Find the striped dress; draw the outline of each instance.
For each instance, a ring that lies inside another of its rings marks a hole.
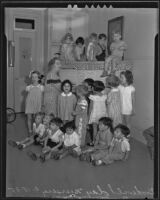
[[[115,88],[111,89],[111,90],[108,95],[107,101],[108,113],[108,117],[112,118],[113,120],[113,124],[114,128],[116,126],[120,123],[122,123],[121,107],[121,103],[120,92],[118,89],[119,88]]]

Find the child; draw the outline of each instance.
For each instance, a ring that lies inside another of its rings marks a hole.
[[[114,75],[109,75],[106,80],[106,87],[108,87],[110,88],[110,92],[108,94],[107,100],[107,104],[108,116],[113,119],[113,125],[114,127],[121,123],[122,123],[121,105],[121,101],[120,92],[118,88],[118,87],[120,83],[120,81],[118,77]]]
[[[153,160],[154,158],[154,126],[151,127],[143,131],[143,135],[147,142],[147,145],[151,159]]]
[[[57,160],[61,159],[67,156],[67,155],[71,155],[75,157],[79,156],[81,152],[80,143],[80,139],[78,135],[75,131],[75,127],[76,129],[74,122],[72,121],[73,122],[68,122],[65,124],[66,132],[64,136],[63,148],[57,153],[52,154],[52,158],[56,159]]]
[[[65,61],[73,61],[75,60],[74,55],[74,47],[73,43],[74,43],[73,37],[71,33],[66,33],[63,39],[62,40],[62,44],[60,52],[61,56],[61,59]]]
[[[91,154],[92,164],[95,165],[100,165],[104,164],[107,165],[113,163],[114,161],[123,160],[125,161],[128,158],[130,150],[130,145],[127,138],[130,133],[130,132],[129,128],[124,125],[120,124],[119,125],[115,127],[114,132],[114,136],[110,145],[110,146],[109,150],[106,150],[105,154],[101,154],[103,155],[97,159],[93,155],[93,158]]]
[[[90,147],[83,151],[80,157],[81,160],[89,159],[90,162],[90,156],[91,154],[94,159],[94,157],[98,159],[104,152],[104,150],[108,149],[111,143],[111,141],[113,137],[113,132],[112,119],[111,119],[107,117],[103,117],[99,119],[98,127],[99,125],[99,130],[96,137],[95,142],[93,147]]]
[[[73,116],[72,113],[75,109],[76,104],[77,100],[76,96],[72,93],[72,83],[68,80],[64,80],[61,85],[61,88],[62,92],[58,97],[58,117],[61,118],[64,124],[68,121],[72,121],[73,120]]]
[[[85,51],[84,38],[82,37],[78,37],[75,42],[76,45],[74,50],[75,52],[75,59],[78,61],[84,61],[85,59]]]
[[[27,96],[26,101],[25,113],[27,114],[27,122],[28,126],[29,136],[31,136],[33,130],[32,129],[32,125],[33,115],[41,111],[42,107],[43,97],[44,86],[40,84],[39,83],[40,77],[40,73],[37,71],[32,71],[29,77],[30,79],[31,77],[32,84],[26,87]]]
[[[108,116],[107,111],[106,105],[107,95],[103,94],[102,91],[103,91],[105,87],[103,82],[101,81],[94,81],[93,90],[94,94],[89,96],[90,101],[91,100],[90,104],[89,113],[89,124],[92,124],[93,126],[93,142],[94,144],[97,133],[97,129],[98,121],[101,117],[106,117]]]
[[[88,121],[88,103],[86,99],[86,95],[88,94],[88,90],[86,86],[82,85],[78,85],[76,88],[76,94],[78,98],[78,99],[75,111],[74,110],[72,114],[75,116],[75,123],[77,130],[77,132],[80,138],[81,144],[79,145],[83,146],[85,145],[86,135],[86,128]]]
[[[98,38],[97,53],[96,57],[97,61],[105,61],[106,55],[106,44],[107,36],[106,35],[102,33],[103,34],[99,34]]]
[[[96,49],[97,35],[96,33],[92,33],[89,38],[89,43],[87,47],[86,56],[88,61],[95,61],[96,60],[95,55],[96,57]]]
[[[110,56],[105,59],[105,63],[104,70],[101,76],[102,77],[104,77],[112,73],[114,73],[117,64],[121,61],[124,54],[124,52],[127,48],[127,46],[125,42],[121,40],[121,34],[119,32],[115,32],[114,34],[113,32],[113,42],[111,44],[110,48],[111,52],[111,56]]]
[[[44,103],[45,113],[49,114],[52,113],[57,117],[57,105],[58,97],[61,91],[60,89],[61,85],[61,81],[60,78],[59,73],[61,66],[61,60],[60,62],[59,58],[54,58],[50,60],[48,64],[48,68],[49,68],[46,76],[44,92]]]
[[[128,70],[120,73],[121,85],[118,87],[120,91],[121,100],[121,104],[122,114],[123,124],[125,124],[130,130],[131,128],[131,116],[135,114],[135,89],[133,85],[133,76],[131,71]]]
[[[88,95],[93,94],[93,88],[94,80],[90,78],[86,78],[83,82],[82,84],[84,84],[88,89]]]
[[[20,149],[23,149],[29,146],[34,143],[37,144],[37,138],[42,137],[43,137],[44,131],[45,133],[45,128],[43,124],[42,125],[43,114],[39,112],[40,113],[36,113],[35,118],[35,122],[33,124],[33,135],[19,142],[20,141],[14,142],[16,141],[9,140],[9,142],[8,143],[14,147],[16,146]]]
[[[42,154],[36,154],[32,152],[30,152],[30,156],[33,160],[37,160],[37,158],[41,158],[39,159],[43,162],[49,159],[50,159],[52,152],[56,152],[57,150],[61,149],[64,137],[64,136],[60,128],[61,127],[63,123],[61,119],[59,118],[55,118],[50,121],[50,127],[48,131],[48,135],[45,139],[44,144],[44,146],[42,150]]]

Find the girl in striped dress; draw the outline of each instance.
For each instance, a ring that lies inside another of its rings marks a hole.
[[[59,72],[61,67],[61,63],[59,59],[60,58],[54,58],[50,60],[48,64],[49,70],[46,76],[44,91],[44,109],[47,114],[53,113],[56,118],[57,116],[57,107],[58,97],[61,92],[61,81],[59,76]]]
[[[114,127],[121,123],[122,123],[121,106],[121,101],[120,92],[118,88],[118,87],[120,83],[120,81],[118,77],[114,75],[109,75],[106,80],[106,87],[109,87],[110,89],[110,93],[109,91],[107,100],[106,104],[107,102],[108,113],[108,117],[110,117],[113,121],[113,125]]]

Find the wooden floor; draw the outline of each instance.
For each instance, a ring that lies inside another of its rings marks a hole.
[[[131,154],[129,159],[125,162],[117,162],[109,166],[103,166],[95,167],[86,162],[82,162],[77,159],[70,157],[65,158],[59,161],[52,160],[42,163],[39,161],[33,161],[28,157],[26,152],[30,149],[40,153],[40,147],[32,146],[22,151],[7,145],[7,161],[6,192],[7,197],[42,197],[81,198],[119,198],[117,199],[126,198],[146,198],[144,197],[153,198],[153,162],[150,158],[147,149],[145,145],[131,138]],[[9,139],[20,140],[27,136],[27,130],[24,115],[19,115],[15,123],[7,125],[7,138]]]

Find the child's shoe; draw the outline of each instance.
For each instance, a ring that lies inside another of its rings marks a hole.
[[[23,144],[19,144],[17,145],[19,150],[21,150],[26,146]]]
[[[79,156],[79,160],[82,161],[86,161],[86,157],[84,153],[83,153]]]
[[[37,160],[37,155],[31,151],[28,151],[27,154],[32,160]]]
[[[43,163],[44,163],[46,159],[45,160],[45,155],[41,155],[40,157],[40,161]]]
[[[59,160],[60,159],[60,155],[59,154],[55,154],[54,157],[55,160]]]
[[[8,144],[13,147],[17,147],[18,144],[19,143],[12,140],[10,140],[9,139]]]
[[[73,156],[75,158],[79,157],[78,156],[77,152],[73,151],[70,153],[72,157]]]
[[[92,163],[92,165],[97,166],[99,166],[103,164],[104,163],[100,160],[93,160]]]

